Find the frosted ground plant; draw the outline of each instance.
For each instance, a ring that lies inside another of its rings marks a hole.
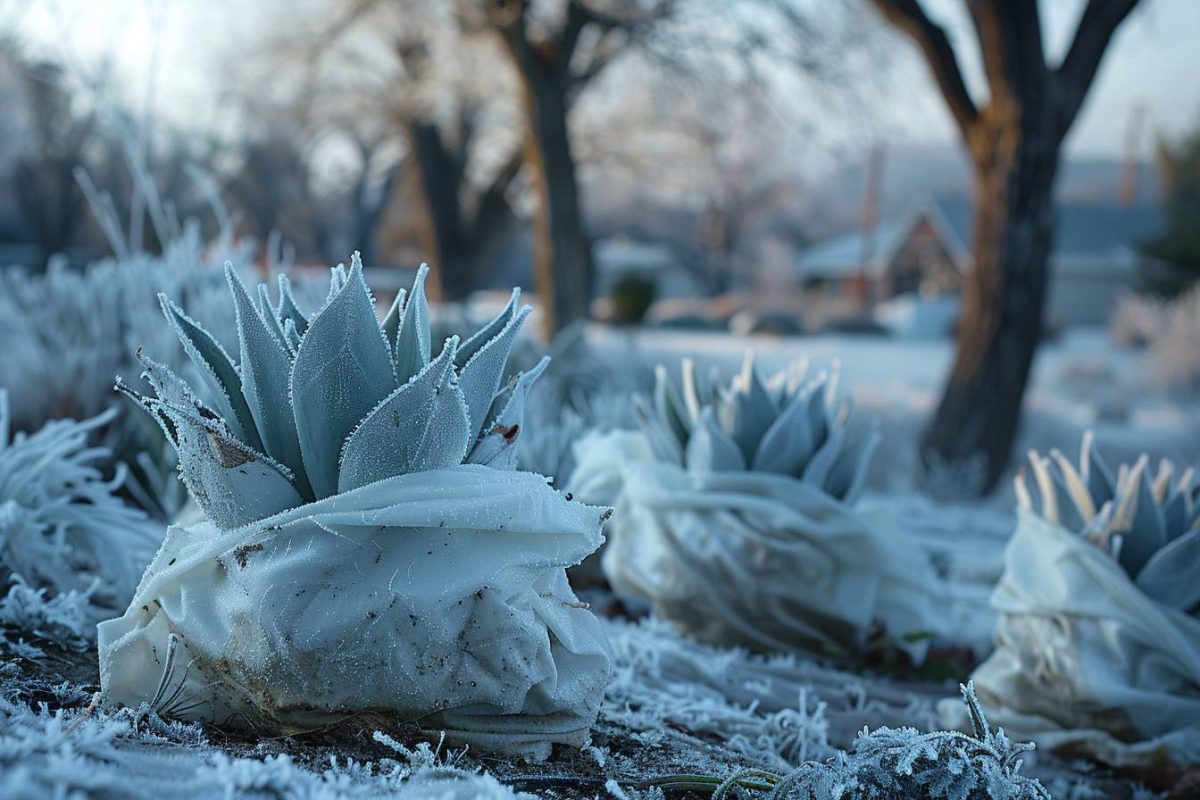
[[[11,432],[7,391],[0,390],[0,588],[8,594],[0,604],[0,620],[59,639],[91,639],[95,623],[119,610],[133,594],[140,572],[153,556],[160,534],[142,513],[124,505],[114,494],[124,478],[123,470],[107,481],[95,465],[109,456],[103,448],[88,448],[88,437],[112,418],[111,412],[84,422],[69,420],[52,421],[32,434]]]
[[[172,528],[124,617],[100,626],[101,684],[109,704],[148,704],[170,714],[268,731],[327,724],[361,710],[394,713],[478,746],[544,756],[553,742],[581,744],[595,715],[610,663],[598,622],[571,593],[563,570],[598,547],[605,510],[569,501],[540,476],[514,470],[526,393],[548,360],[500,385],[508,355],[531,308],[518,306],[519,292],[499,315],[463,343],[453,336],[433,354],[422,266],[411,292],[401,294],[380,323],[356,256],[350,269],[335,267],[326,303],[311,319],[298,308],[282,280],[277,302],[263,286],[253,296],[230,267],[226,271],[236,310],[239,347],[237,364],[205,330],[165,297],[162,308],[203,379],[203,397],[162,365],[143,359],[154,396],[142,398],[123,386],[160,424],[178,450],[181,477],[207,518],[199,526]]]
[[[1048,458],[1031,452],[1032,482],[1023,474],[1017,476],[1018,525],[1005,553],[1005,571],[991,599],[998,616],[995,653],[975,671],[974,679],[984,700],[993,706],[1008,731],[1032,738],[1047,749],[1085,755],[1115,766],[1160,768],[1164,760],[1186,765],[1200,760],[1200,517],[1197,507],[1198,485],[1192,468],[1178,471],[1166,460],[1152,474],[1147,455],[1112,472],[1100,457],[1091,434],[1084,435],[1078,467],[1056,450]]]
[[[702,382],[692,362],[683,362],[683,391],[678,392],[659,368],[652,404],[640,408],[651,460],[635,461],[624,468],[603,567],[617,592],[650,602],[659,614],[703,641],[782,651],[799,649],[848,656],[865,646],[869,631],[880,623],[888,636],[919,660],[926,646],[914,634],[929,630],[931,567],[920,554],[881,534],[855,515],[851,504],[859,494],[878,435],[874,425],[852,420],[848,401],[837,394],[837,370],[813,372],[801,362],[763,382],[748,355],[741,373],[723,387],[714,377]],[[606,461],[593,453],[582,459],[571,485],[603,485],[602,476],[580,474]],[[629,443],[614,437],[611,446],[629,453]]]

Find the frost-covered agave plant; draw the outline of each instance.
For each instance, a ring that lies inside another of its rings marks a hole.
[[[862,650],[871,632],[879,630],[919,660],[925,651],[917,634],[930,632],[930,566],[924,558],[859,518],[853,508],[879,437],[875,425],[852,422],[848,401],[837,395],[837,370],[811,373],[802,362],[764,382],[748,356],[740,374],[724,387],[714,377],[702,383],[692,362],[683,362],[683,392],[677,392],[660,368],[652,404],[640,404],[650,460],[631,458],[631,444],[615,437],[609,441],[617,456],[603,460],[596,444],[573,476],[572,486],[601,485],[587,465],[622,463],[609,542],[601,564],[611,584],[621,594],[650,602],[658,614],[701,640],[774,651],[803,650],[846,657]]]
[[[1200,760],[1200,541],[1196,481],[1192,469],[1179,473],[1165,460],[1152,476],[1146,455],[1114,472],[1103,463],[1090,433],[1084,437],[1078,467],[1056,450],[1047,457],[1031,452],[1033,482],[1018,474],[1015,485],[1020,511],[1016,530],[1005,549],[1005,569],[990,601],[997,614],[994,653],[976,669],[973,677],[982,698],[995,708],[993,714],[1010,733],[1033,739],[1046,748],[1123,767],[1160,770],[1165,761],[1187,766]]]
[[[842,502],[850,503],[860,494],[872,455],[880,440],[877,423],[851,427],[849,401],[837,394],[838,370],[811,372],[803,361],[763,382],[755,368],[752,355],[747,355],[743,368],[728,386],[719,385],[715,374],[702,381],[692,361],[682,361],[683,395],[676,391],[662,366],[657,369],[652,411],[642,402],[640,414],[653,451],[658,459],[683,466],[694,472],[748,471],[792,476]]]
[[[112,418],[111,413],[83,422],[68,420],[52,421],[31,435],[11,433],[7,391],[0,391],[0,568],[0,585],[12,602],[3,603],[5,621],[19,625],[34,619],[51,631],[59,629],[91,639],[94,623],[120,609],[133,594],[139,576],[159,543],[159,534],[142,513],[123,504],[113,493],[125,478],[120,468],[115,477],[107,481],[95,465],[109,455],[103,448],[88,448],[88,437]],[[86,614],[71,613],[68,621],[53,613],[55,598],[79,595]]]
[[[279,302],[273,302],[264,284],[253,297],[231,266],[225,270],[235,303],[239,350],[236,362],[210,333],[164,295],[163,310],[204,382],[204,392],[195,391],[163,365],[143,357],[144,375],[157,396],[143,397],[118,384],[157,419],[179,453],[181,476],[199,505],[218,527],[232,528],[388,477],[471,462],[513,469],[525,393],[547,364],[545,360],[501,389],[506,359],[531,308],[518,306],[517,290],[502,313],[464,343],[451,336],[436,356],[432,350],[428,307],[423,286],[428,268],[422,266],[411,293],[400,292],[383,322],[378,322],[357,254],[350,270],[335,267],[325,305],[311,320],[298,309],[285,276],[279,276]]]
[[[583,744],[596,714],[610,665],[600,624],[570,591],[564,570],[598,548],[605,509],[584,505],[552,489],[544,477],[515,469],[527,390],[549,359],[501,385],[507,359],[530,308],[518,306],[519,293],[498,316],[464,342],[452,335],[438,351],[432,346],[423,266],[411,291],[400,296],[380,323],[357,256],[350,269],[334,268],[329,296],[315,316],[302,313],[283,279],[276,301],[263,286],[253,295],[229,268],[239,342],[236,360],[169,299],[162,308],[204,381],[195,391],[161,364],[143,360],[154,397],[134,396],[159,422],[178,451],[181,477],[207,518],[189,527],[172,526],[124,616],[99,626],[101,688],[109,705],[147,706],[163,714],[263,730],[288,731],[335,723],[357,712],[394,714],[483,749],[545,756],[552,743]]]
[[[1083,437],[1078,468],[1058,450],[1052,450],[1048,458],[1032,451],[1029,456],[1033,482],[1032,493],[1024,471],[1014,480],[1019,507],[1081,536],[1113,557],[1139,588],[1156,601],[1194,615],[1200,613],[1200,488],[1194,468],[1179,470],[1169,461],[1161,460],[1155,473],[1151,471],[1148,455],[1143,455],[1131,466],[1121,464],[1115,476],[1098,454],[1091,431]]]

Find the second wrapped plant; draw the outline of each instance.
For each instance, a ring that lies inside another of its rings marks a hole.
[[[1164,460],[1152,474],[1146,455],[1113,473],[1099,456],[1090,433],[1084,437],[1078,468],[1056,450],[1048,458],[1031,452],[1032,487],[1021,474],[1015,484],[1020,507],[1017,528],[1005,552],[1005,571],[991,599],[998,616],[995,651],[973,674],[979,692],[1007,731],[1034,739],[1042,748],[1068,755],[1085,755],[1114,766],[1150,768],[1161,774],[1166,760],[1183,767],[1200,761],[1200,504],[1200,489],[1192,469],[1178,471]],[[949,724],[964,723],[953,702],[944,705]]]
[[[798,364],[764,383],[749,356],[742,371],[728,386],[701,380],[691,362],[684,361],[682,395],[659,368],[652,407],[640,411],[653,459],[626,464],[603,564],[616,591],[651,602],[657,613],[698,638],[720,644],[740,644],[763,650],[804,650],[849,655],[862,648],[872,631],[880,631],[918,658],[924,653],[918,637],[931,623],[929,586],[934,577],[924,556],[875,530],[856,515],[851,506],[860,491],[879,434],[873,425],[856,424],[836,391],[836,373],[815,373]]]
[[[325,306],[310,319],[300,312],[282,280],[277,304],[261,286],[256,300],[231,268],[227,271],[237,313],[240,353],[236,365],[207,332],[164,298],[164,312],[204,378],[210,406],[162,365],[143,359],[155,397],[134,397],[158,420],[178,450],[183,481],[207,517],[201,525],[171,528],[125,616],[102,624],[98,632],[102,689],[107,703],[150,707],[162,713],[271,731],[302,730],[366,711],[391,714],[484,748],[544,756],[552,743],[580,744],[587,738],[610,667],[598,622],[567,586],[564,569],[597,548],[605,510],[567,500],[540,476],[514,470],[526,392],[546,361],[501,387],[506,360],[530,307],[517,308],[518,293],[500,315],[464,343],[452,336],[437,355],[432,350],[422,267],[412,290],[379,323],[357,256],[350,270],[336,267]]]

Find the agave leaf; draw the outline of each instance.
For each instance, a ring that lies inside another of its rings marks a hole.
[[[689,358],[685,358],[681,362],[683,400],[689,415],[689,421],[693,427],[698,421],[705,401],[701,399],[706,394],[699,385],[695,362]]]
[[[1051,449],[1050,455],[1057,465],[1063,484],[1075,510],[1085,526],[1089,525],[1094,521],[1096,514],[1096,508],[1091,494],[1088,490],[1081,476],[1072,463],[1058,449]]]
[[[733,439],[718,426],[711,405],[703,410],[688,442],[685,456],[688,469],[701,472],[742,471],[746,469],[746,462],[741,450]]]
[[[453,364],[458,342],[457,337],[450,337],[440,355],[420,373],[381,402],[350,435],[341,456],[338,491],[344,492],[390,476],[436,469],[460,464],[466,454],[470,440],[468,413],[462,394],[455,382]]]
[[[344,286],[313,319],[301,341],[292,369],[290,385],[299,443],[307,476],[317,499],[336,494],[338,485],[338,460],[347,437],[372,410],[396,388],[389,349],[377,322],[370,294],[362,275],[361,264],[356,262]]]
[[[470,423],[470,442],[475,443],[482,428],[485,417],[500,384],[509,355],[524,320],[532,311],[531,306],[524,306],[514,315],[498,334],[481,346],[459,372],[459,383],[468,408]]]
[[[275,307],[271,302],[267,285],[263,283],[258,285],[258,300],[257,311],[266,323],[272,334],[285,348],[288,352],[289,359],[293,356],[295,348],[291,345],[283,327],[283,323],[276,314]]]
[[[159,298],[164,314],[175,331],[189,358],[199,371],[208,386],[213,397],[214,404],[234,435],[254,448],[260,449],[262,445],[256,429],[253,417],[242,393],[241,379],[231,360],[219,343],[201,326],[190,318],[164,295],[160,293]]]
[[[242,390],[267,455],[288,467],[295,477],[297,491],[308,500],[314,499],[306,477],[290,397],[291,356],[285,344],[279,339],[255,306],[245,286],[230,264],[226,263],[226,277],[234,299],[235,317],[239,335]]]
[[[1049,461],[1035,451],[1031,450],[1028,455],[1041,502],[1040,514],[1051,523],[1058,524],[1060,520],[1057,491],[1049,471]]]
[[[752,461],[752,470],[799,476],[805,463],[812,457],[815,447],[809,418],[807,398],[797,394],[774,421],[763,436]]]
[[[483,435],[467,457],[467,463],[485,464],[500,469],[515,469],[517,457],[516,441],[524,425],[524,408],[528,390],[550,363],[550,356],[544,356],[535,367],[517,376],[494,400],[483,428]]]
[[[509,301],[498,315],[468,339],[459,350],[456,359],[456,367],[461,370],[486,344],[501,334],[517,312],[520,295],[520,288],[514,288]]]
[[[187,409],[196,409],[196,413],[213,413],[208,411],[201,412],[202,405],[189,386],[165,365],[148,358],[139,351],[135,354],[144,369],[142,376],[150,384],[158,398],[170,404]]]
[[[1164,528],[1168,541],[1175,539],[1186,532],[1188,519],[1187,492],[1176,491],[1162,508]]]
[[[880,429],[877,421],[873,420],[870,424],[857,429],[853,435],[848,435],[848,440],[836,459],[826,482],[826,490],[833,496],[847,503],[852,503],[856,500],[864,485],[873,455],[881,439]]]
[[[399,331],[400,323],[402,318],[407,291],[400,288],[395,297],[393,303],[389,309],[381,326],[387,341],[394,354],[395,345]]]
[[[647,442],[656,459],[678,465],[684,464],[684,452],[679,442],[664,426],[663,422],[648,404],[644,397],[636,394],[631,401],[635,417],[641,425],[646,436]]]
[[[419,267],[412,289],[408,294],[398,331],[394,350],[393,361],[396,384],[401,386],[424,369],[431,359],[431,340],[429,311],[424,287],[429,268],[423,264]]]
[[[280,301],[276,313],[279,318],[284,321],[286,330],[286,321],[291,320],[298,335],[303,337],[308,325],[308,318],[301,312],[296,303],[292,292],[290,282],[287,276],[281,273],[278,277],[280,296]]]
[[[295,355],[298,351],[301,339],[301,335],[297,331],[296,325],[292,319],[288,318],[283,321],[283,331],[285,339],[294,358]]]
[[[716,405],[717,411],[716,419],[722,428],[737,445],[743,456],[743,463],[752,462],[761,440],[776,418],[777,410],[773,404],[754,367],[753,354],[748,352],[741,372],[728,389],[721,391],[721,396]]]
[[[327,302],[331,301],[336,294],[345,286],[348,276],[344,263],[340,263],[331,269],[330,290],[327,298]]]
[[[663,422],[666,428],[678,441],[681,448],[685,448],[690,433],[691,425],[689,417],[681,400],[662,365],[657,365],[655,372],[655,379],[654,402],[657,415]]]
[[[1200,562],[1200,529],[1195,529],[1166,544],[1149,558],[1136,575],[1135,583],[1152,598],[1166,605],[1191,613],[1200,605],[1200,583],[1195,572]]]
[[[1116,485],[1111,472],[1107,466],[1101,459],[1095,446],[1094,433],[1089,430],[1084,433],[1081,446],[1081,476],[1094,500],[1094,505],[1098,507],[1115,498]]]
[[[833,468],[834,464],[846,438],[846,429],[842,426],[831,427],[825,442],[813,455],[804,468],[801,478],[803,482],[816,488],[820,489],[825,487]]]
[[[1166,544],[1166,535],[1162,512],[1155,501],[1150,481],[1145,474],[1146,460],[1141,458],[1130,477],[1132,484],[1130,491],[1133,498],[1132,514],[1125,517],[1130,520],[1128,530],[1124,532],[1124,542],[1122,546],[1121,563],[1129,575],[1137,575],[1152,555]]]
[[[219,426],[159,400],[144,398],[144,403],[158,419],[168,419],[175,430],[175,444],[179,454],[180,474],[192,496],[211,521],[222,529],[235,528],[304,503],[291,482],[293,477],[285,467],[227,435]]]
[[[822,372],[801,392],[807,399],[807,404],[810,428],[815,449],[823,446],[830,429],[829,398],[829,373]]]
[[[1034,506],[1033,499],[1028,487],[1026,473],[1023,468],[1019,468],[1014,478],[1014,493],[1016,497],[1018,508],[1028,511],[1034,511]]]

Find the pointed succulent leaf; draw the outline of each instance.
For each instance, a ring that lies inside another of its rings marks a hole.
[[[691,358],[681,360],[681,368],[683,393],[683,400],[688,412],[690,425],[694,426],[698,422],[702,409],[705,404],[705,399],[706,392],[699,386],[695,363]]]
[[[718,426],[711,406],[705,408],[688,442],[685,456],[688,469],[700,472],[741,471],[746,470],[746,461],[737,443]]]
[[[1047,521],[1057,524],[1060,519],[1057,499],[1058,495],[1049,471],[1049,461],[1032,449],[1029,453],[1029,458],[1035,482],[1041,502],[1041,507],[1037,510]]]
[[[1097,512],[1093,498],[1086,486],[1081,475],[1070,461],[1058,449],[1052,449],[1049,454],[1056,464],[1058,468],[1061,481],[1078,515],[1085,526],[1093,523]]]
[[[1168,543],[1148,559],[1137,575],[1135,582],[1140,588],[1157,601],[1189,613],[1195,613],[1200,607],[1200,579],[1196,573],[1200,562],[1200,529],[1195,529]]]
[[[441,468],[460,464],[466,454],[470,437],[467,409],[462,394],[455,381],[453,362],[458,340],[451,336],[440,355],[420,373],[381,402],[350,435],[342,452],[337,491],[344,492],[390,476]]]
[[[431,349],[430,316],[424,287],[429,268],[423,264],[418,270],[412,289],[408,294],[396,339],[393,358],[395,378],[397,385],[402,385],[425,368],[430,361]]]
[[[181,476],[191,495],[212,522],[222,529],[235,528],[299,505],[304,502],[292,484],[292,476],[286,468],[229,436],[218,426],[181,409],[151,398],[145,402],[153,412],[169,420],[175,431]]]
[[[210,391],[215,406],[235,435],[254,448],[261,448],[261,441],[258,436],[252,415],[242,393],[241,379],[231,360],[219,343],[201,326],[190,318],[164,295],[159,295],[164,314],[175,331],[189,358],[199,371]]]
[[[284,331],[283,323],[277,315],[275,307],[271,302],[267,284],[258,284],[258,312],[266,323],[272,334],[287,350],[289,358],[294,356],[294,349],[291,345]]]
[[[286,330],[286,320],[291,320],[298,335],[303,337],[308,325],[308,319],[300,310],[296,304],[288,277],[281,273],[278,278],[280,295],[279,305],[276,312],[278,317],[285,322]]]
[[[298,437],[306,474],[317,499],[336,494],[338,485],[338,460],[347,437],[372,410],[396,388],[389,351],[375,316],[373,304],[359,265],[355,264],[341,289],[313,319],[301,341],[292,369],[290,384]]]
[[[872,458],[881,438],[878,422],[873,419],[870,424],[859,428],[852,435],[848,435],[848,441],[836,458],[826,483],[828,493],[846,503],[853,503],[863,488]]]
[[[666,429],[677,439],[681,448],[685,448],[690,433],[691,425],[690,417],[667,374],[665,367],[658,365],[655,371],[655,379],[654,400],[656,413]]]
[[[135,354],[144,369],[142,376],[151,386],[160,400],[184,409],[197,409],[196,413],[200,413],[201,403],[188,385],[165,365],[148,358],[140,350]]]
[[[289,318],[284,320],[283,325],[283,333],[293,357],[298,351],[301,339],[300,335],[293,320]]]
[[[390,349],[394,352],[407,293],[405,289],[400,289],[397,293],[391,306],[381,326]]]
[[[1094,501],[1095,506],[1098,507],[1115,498],[1116,484],[1110,470],[1100,457],[1095,445],[1093,432],[1089,430],[1084,433],[1081,446],[1081,475]]]
[[[646,399],[640,395],[635,395],[631,401],[634,416],[641,425],[650,449],[657,460],[678,465],[684,465],[684,452],[679,442],[664,425]]]
[[[753,460],[752,470],[799,476],[805,463],[813,456],[814,444],[809,416],[807,398],[798,394],[784,409],[763,436]]]
[[[509,301],[501,312],[493,319],[468,339],[459,350],[456,359],[456,367],[460,369],[466,365],[486,344],[500,335],[517,313],[520,295],[520,288],[514,288]]]
[[[524,425],[524,407],[529,388],[544,371],[550,362],[550,356],[544,356],[535,367],[517,376],[495,399],[486,419],[481,437],[468,456],[467,462],[487,465],[500,469],[515,469],[517,457],[516,441]]]
[[[846,430],[844,426],[835,426],[830,429],[825,441],[813,455],[804,468],[801,478],[804,483],[822,490],[826,485],[846,437]]]
[[[295,477],[297,491],[309,500],[314,498],[306,477],[290,397],[291,353],[279,339],[254,304],[245,286],[230,263],[226,263],[226,276],[234,301],[236,322],[239,336],[242,391],[253,418],[266,454],[287,467]]]
[[[523,322],[533,310],[527,304],[515,314],[498,334],[481,346],[459,372],[459,381],[468,409],[472,443],[478,438],[487,412],[500,385],[509,355],[516,340]]]
[[[1176,539],[1186,531],[1188,519],[1187,514],[1188,510],[1187,505],[1188,498],[1186,492],[1176,491],[1162,508],[1164,528],[1168,541]]]
[[[1120,560],[1122,565],[1130,575],[1137,575],[1153,554],[1166,544],[1166,539],[1161,509],[1155,501],[1151,484],[1145,473],[1146,462],[1140,459],[1130,477],[1131,485],[1128,490],[1133,499],[1132,509],[1123,518],[1129,521],[1128,528],[1122,532],[1124,538]]]
[[[721,396],[716,406],[716,418],[721,427],[737,445],[746,464],[752,461],[762,438],[775,419],[777,412],[755,369],[752,354],[748,353],[741,373],[727,389],[721,391]]]

